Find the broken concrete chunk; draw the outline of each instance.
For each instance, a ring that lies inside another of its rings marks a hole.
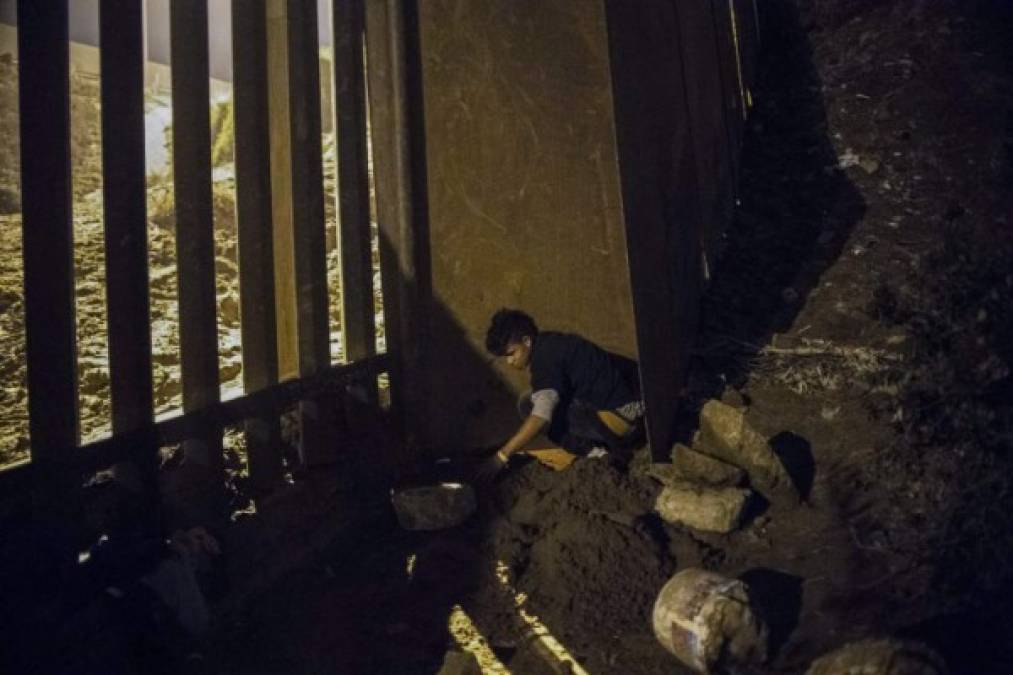
[[[948,672],[941,657],[925,645],[915,642],[890,639],[868,639],[849,644],[821,657],[812,663],[805,675],[836,675],[840,673],[860,673],[864,675],[944,675]]]
[[[750,606],[747,587],[742,581],[723,577],[715,573],[695,568],[689,568],[679,572],[668,581],[659,593],[653,609],[652,620],[655,635],[664,648],[686,665],[701,673],[713,672],[717,668],[733,669],[734,667],[761,663],[767,659],[768,631]]]
[[[748,424],[742,411],[715,400],[706,402],[700,414],[700,429],[693,441],[694,449],[740,467],[748,473],[752,486],[771,502],[797,502],[799,498],[797,491],[779,457],[773,452],[766,438]]]
[[[729,487],[739,485],[745,476],[745,472],[741,468],[734,466],[714,457],[704,454],[682,444],[676,444],[672,450],[672,463],[677,477],[689,482],[694,482],[716,487]]]
[[[709,488],[686,483],[676,483],[665,487],[658,496],[655,502],[655,510],[667,522],[681,524],[695,529],[709,532],[728,533],[732,531],[739,525],[746,502],[750,494],[748,490],[736,488]]]

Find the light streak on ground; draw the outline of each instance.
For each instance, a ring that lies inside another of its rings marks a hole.
[[[459,605],[455,605],[452,609],[449,620],[448,625],[451,634],[460,647],[475,658],[484,675],[510,675],[510,671],[506,667],[497,657],[475,624]]]
[[[568,672],[574,675],[589,675],[586,671],[568,651],[562,643],[554,637],[545,624],[534,614],[524,609],[528,598],[526,594],[517,592],[510,582],[509,573],[509,567],[501,561],[497,561],[496,568],[496,578],[513,599],[517,612],[527,631],[536,638],[540,650],[544,656],[554,658],[559,663],[551,665],[561,665],[568,669],[563,672]]]

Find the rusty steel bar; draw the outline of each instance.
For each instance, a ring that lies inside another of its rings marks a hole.
[[[333,27],[334,41],[333,82],[338,184],[337,197],[341,246],[342,323],[346,358],[350,362],[375,353],[375,334],[369,203],[366,109],[363,52],[364,10],[361,0],[336,0],[333,7]]]
[[[233,0],[232,13],[236,199],[240,287],[242,355],[244,392],[251,393],[270,387],[278,382],[277,323],[275,309],[275,299],[268,103],[266,8],[264,0]],[[267,491],[282,480],[282,461],[279,418],[276,414],[246,421],[245,429],[251,483],[255,491]]]
[[[390,377],[392,415],[407,433],[407,447],[414,447],[426,425],[421,417],[426,399],[424,365],[426,338],[423,302],[431,293],[427,245],[424,131],[416,3],[393,0],[378,0],[366,3],[366,41],[368,97],[378,224],[380,235],[380,258],[387,351],[393,356]]]
[[[170,6],[170,38],[172,69],[173,135],[173,167],[176,216],[176,239],[179,306],[180,362],[181,366],[183,409],[188,412],[204,408],[217,402],[220,396],[216,313],[217,309],[214,267],[215,250],[212,202],[212,179],[210,145],[208,22],[207,0],[174,0]],[[224,463],[220,430],[194,428],[185,449],[187,457],[216,471],[222,471]]]
[[[32,460],[62,463],[65,453],[77,443],[79,424],[76,378],[76,348],[70,143],[68,7],[66,1],[40,3],[33,0],[18,1],[18,48],[25,311],[29,421]]]
[[[133,432],[149,427],[153,419],[152,363],[151,350],[146,207],[144,104],[144,43],[143,4],[142,0],[102,0],[100,5],[103,189],[105,221],[105,259],[113,433]],[[157,528],[157,450],[150,438],[139,437],[130,459],[136,466],[145,485],[152,530]]]

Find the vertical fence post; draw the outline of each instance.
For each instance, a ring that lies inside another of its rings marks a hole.
[[[712,0],[711,4],[718,52],[718,60],[721,75],[724,104],[723,108],[729,143],[732,178],[736,198],[738,195],[739,161],[743,125],[741,92],[737,64],[736,48],[731,25],[730,0]]]
[[[32,460],[40,469],[37,474],[42,478],[43,515],[49,527],[60,527],[73,515],[77,476],[69,465],[80,433],[77,396],[70,145],[68,6],[66,0],[40,3],[35,0],[20,0],[17,4],[24,285],[29,421]]]
[[[747,109],[752,106],[751,91],[754,86],[757,72],[759,47],[759,25],[756,10],[755,0],[739,0],[736,4],[737,25],[742,63],[744,88],[747,93]]]
[[[113,432],[119,434],[149,427],[153,420],[152,372],[148,278],[144,136],[144,93],[143,0],[101,0],[100,12],[103,187],[105,226],[105,247],[111,395]],[[157,455],[153,441],[147,439],[138,444],[132,459],[139,469],[152,503],[157,501]]]
[[[341,259],[342,325],[346,357],[349,362],[372,356],[376,351],[376,345],[369,203],[365,77],[363,60],[364,8],[361,0],[336,0],[333,4],[333,82],[338,185],[337,204]],[[376,378],[367,378],[358,392],[366,405],[373,406],[377,400]]]
[[[268,0],[268,36],[270,96],[275,272],[279,334],[280,371],[284,376],[310,376],[330,365],[320,111],[319,64],[316,6],[315,0]],[[334,399],[321,397],[300,403],[300,452],[303,465],[326,463],[335,457]]]
[[[417,190],[412,180],[418,178],[425,152],[413,152],[412,142],[422,143],[421,130],[410,123],[421,119],[422,100],[419,91],[410,87],[413,75],[417,86],[421,73],[411,71],[418,66],[409,57],[405,26],[406,11],[415,7],[414,3],[403,3],[396,0],[376,0],[366,3],[366,40],[368,96],[378,223],[380,235],[381,270],[387,350],[391,357],[391,412],[405,427],[409,447],[419,444],[418,436],[426,427],[419,415],[425,396],[420,373],[425,345],[422,330],[421,301],[431,286],[428,279],[424,237],[419,232],[424,216],[424,190]]]
[[[721,236],[730,220],[734,205],[730,145],[724,106],[724,95],[713,13],[710,3],[672,3],[676,7],[680,28],[680,41],[683,47],[687,96],[698,174],[702,229],[701,236],[704,279],[708,281]]]
[[[264,0],[232,0],[232,10],[235,161],[243,371],[244,391],[248,393],[269,387],[278,381],[277,330],[274,301],[274,259],[272,241],[270,156],[268,106],[266,9]],[[279,483],[282,476],[282,462],[279,418],[275,415],[246,421],[246,434],[250,479],[255,493],[266,492]]]
[[[190,412],[217,403],[220,397],[219,388],[214,260],[215,250],[213,225],[210,144],[208,26],[207,0],[173,0],[170,6],[170,30],[172,73],[174,198],[176,214],[177,268],[178,273],[180,350],[184,412]],[[188,438],[184,445],[186,459],[209,467],[211,474],[218,475],[223,471],[222,437],[221,429],[201,424],[188,431]]]

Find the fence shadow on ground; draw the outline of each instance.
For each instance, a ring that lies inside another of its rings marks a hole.
[[[774,334],[789,329],[824,272],[839,258],[850,233],[867,210],[862,196],[838,165],[838,156],[829,137],[821,80],[814,64],[812,50],[794,3],[774,2],[764,4],[763,39],[758,85],[757,104],[747,125],[741,170],[739,206],[730,225],[714,277],[702,300],[700,330],[691,371],[695,374],[693,393],[707,397],[720,394],[725,383],[739,385],[745,381],[758,350]],[[735,344],[734,349],[722,349],[721,344]]]

